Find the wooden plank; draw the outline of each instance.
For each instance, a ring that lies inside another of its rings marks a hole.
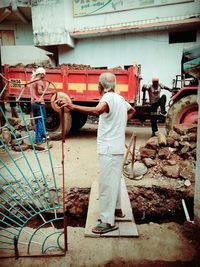
[[[121,204],[122,210],[125,215],[125,217],[123,218],[115,217],[115,221],[132,221],[133,218],[132,209],[130,202],[129,196],[127,191],[124,179],[122,177],[121,182]]]
[[[88,237],[117,237],[121,236],[132,237],[137,237],[138,233],[136,225],[134,219],[130,202],[124,179],[122,179],[122,205],[123,211],[126,215],[126,217],[116,221],[116,225],[118,226],[118,229],[101,235],[100,234],[96,234],[92,232],[92,228],[98,223],[99,215],[99,210],[98,191],[98,182],[94,181],[91,188],[87,217],[85,229],[85,236]]]

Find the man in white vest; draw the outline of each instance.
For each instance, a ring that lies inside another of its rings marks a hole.
[[[99,116],[99,122],[97,136],[97,151],[99,159],[100,170],[99,189],[100,219],[100,223],[95,226],[92,230],[92,232],[101,234],[118,229],[115,225],[115,216],[123,217],[124,215],[121,209],[121,185],[122,169],[125,147],[125,131],[128,119],[132,118],[133,114],[135,113],[135,109],[121,96],[115,92],[116,78],[114,74],[110,72],[105,72],[100,75],[99,80],[99,92],[102,97],[99,103],[96,107],[91,107],[81,106],[70,103],[65,100],[58,99],[56,102],[61,108],[63,107],[90,115]]]

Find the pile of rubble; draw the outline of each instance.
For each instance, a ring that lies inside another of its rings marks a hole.
[[[12,126],[8,127],[7,126],[3,128],[0,134],[0,139],[11,149],[15,151],[19,151],[23,150],[32,149],[32,145],[29,138],[29,135],[31,136],[34,141],[34,135],[35,135],[34,131],[34,127],[30,122],[28,126],[29,134],[28,136],[28,134],[26,128],[23,121],[21,119],[17,118],[8,118],[9,124]],[[21,149],[20,150],[19,144],[21,147]],[[36,147],[35,147],[36,149],[38,148]],[[41,150],[43,149],[38,149]]]
[[[40,67],[42,67],[46,69],[59,69],[63,67],[63,66],[67,66],[69,70],[86,70],[103,69],[108,69],[107,67],[91,67],[90,65],[82,64],[70,64],[72,63],[61,64],[56,67],[52,65],[52,64],[48,62],[45,62],[40,64]],[[24,65],[21,63],[19,63],[13,66],[9,66],[11,67],[20,68],[29,68],[34,69],[39,67],[39,65],[35,63],[31,64]],[[121,66],[118,66],[114,67],[109,69],[110,70],[122,70],[122,68]]]
[[[167,136],[161,133],[154,137],[151,137],[144,146],[140,147],[139,151],[136,155],[136,158],[134,164],[135,175],[130,176],[130,161],[128,165],[125,165],[125,173],[128,178],[136,179],[140,179],[146,176],[153,178],[158,178],[162,177],[171,178],[178,179],[176,178],[184,179],[186,186],[190,186],[193,181],[194,183],[195,175],[196,147],[197,135],[197,125],[187,124],[181,124],[174,126],[173,130],[170,131]]]

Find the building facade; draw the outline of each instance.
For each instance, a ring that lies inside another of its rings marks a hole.
[[[86,64],[95,67],[107,67],[112,68],[117,66],[126,67],[133,64],[137,64],[141,65],[142,84],[151,82],[151,78],[156,75],[160,77],[161,82],[170,87],[172,86],[172,81],[176,75],[181,73],[181,62],[183,49],[197,45],[200,41],[200,0],[178,0],[174,1],[170,0],[33,0],[31,1],[19,0],[14,1],[1,1],[0,8],[0,27],[1,37],[6,30],[7,32],[4,43],[1,38],[2,63],[15,64],[20,62],[25,64],[47,60],[53,60],[57,64]],[[13,34],[13,40],[11,37],[11,31]]]

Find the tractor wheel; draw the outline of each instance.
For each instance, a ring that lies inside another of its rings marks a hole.
[[[173,126],[177,124],[188,123],[197,123],[198,121],[198,111],[197,96],[195,95],[189,95],[191,96],[187,96],[179,100],[171,106],[168,112],[166,120],[166,128],[167,134],[172,128],[173,130]]]
[[[62,129],[61,116],[61,112],[56,112],[55,109],[54,111],[50,105],[46,105],[46,129],[49,135],[52,140],[60,140],[62,137]],[[68,112],[69,113],[64,113],[64,120],[65,124],[64,125],[64,129],[65,135],[67,135],[71,128],[72,122],[71,114]]]
[[[72,132],[76,132],[77,131],[82,127],[84,126],[87,120],[87,115],[76,111],[71,111],[72,119],[72,126],[70,131]]]

